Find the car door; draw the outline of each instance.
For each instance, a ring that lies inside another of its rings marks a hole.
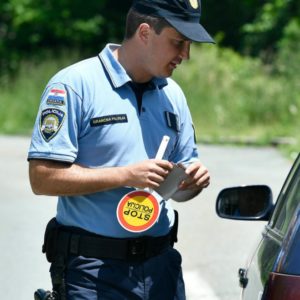
[[[293,167],[281,194],[282,196],[281,207],[278,206],[271,220],[270,224],[278,234],[280,234],[283,238],[281,249],[268,281],[264,299],[273,300],[278,300],[282,299],[287,300],[293,300],[300,299],[300,215],[300,158],[298,158]]]
[[[269,281],[270,274],[278,269],[279,264],[283,260],[283,256],[287,254],[286,246],[290,241],[291,237],[296,235],[291,233],[295,230],[295,219],[299,210],[300,184],[300,157],[298,156],[282,188],[276,203],[275,209],[269,222],[266,226],[262,234],[262,237],[245,271],[240,273],[241,281],[244,286],[242,294],[242,299],[247,300],[258,300],[266,298],[266,287]]]

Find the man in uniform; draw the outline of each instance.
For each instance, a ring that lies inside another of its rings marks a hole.
[[[210,175],[205,166],[199,161],[191,116],[183,92],[170,77],[183,60],[189,59],[191,41],[213,43],[212,39],[199,22],[201,11],[201,0],[136,0],[127,15],[125,39],[121,45],[108,44],[98,56],[79,62],[60,71],[48,83],[43,94],[28,156],[31,187],[35,194],[58,196],[55,242],[53,247],[53,236],[45,239],[47,256],[52,263],[51,272],[55,291],[61,294],[61,299],[142,299],[158,300],[185,299],[185,293],[181,267],[181,256],[173,247],[176,237],[176,217],[170,200],[161,198],[155,191],[179,163],[183,166],[186,177],[178,186],[180,192],[173,196],[175,200],[184,201],[193,198],[209,185]],[[170,139],[161,157],[155,157],[164,135]]]

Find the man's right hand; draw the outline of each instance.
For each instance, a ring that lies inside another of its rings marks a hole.
[[[124,178],[127,183],[126,185],[138,188],[157,188],[161,184],[172,169],[174,165],[170,162],[165,160],[153,159],[149,159],[151,160],[146,160],[135,164],[124,167],[126,172],[125,178]]]

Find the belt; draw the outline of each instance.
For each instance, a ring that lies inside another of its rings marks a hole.
[[[117,259],[129,261],[138,261],[145,260],[151,257],[158,255],[174,244],[173,232],[171,231],[168,235],[157,237],[150,237],[148,236],[136,238],[112,238],[96,235],[87,235],[75,232],[66,231],[62,228],[58,234],[57,253],[62,253],[66,256],[71,255],[90,257],[101,259],[106,258]]]

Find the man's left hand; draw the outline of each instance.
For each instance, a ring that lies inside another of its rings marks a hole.
[[[208,170],[200,161],[190,164],[186,169],[186,174],[189,175],[189,178],[181,183],[179,187],[182,190],[190,189],[195,191],[197,190],[201,191],[202,189],[207,187],[210,183],[210,175]]]

